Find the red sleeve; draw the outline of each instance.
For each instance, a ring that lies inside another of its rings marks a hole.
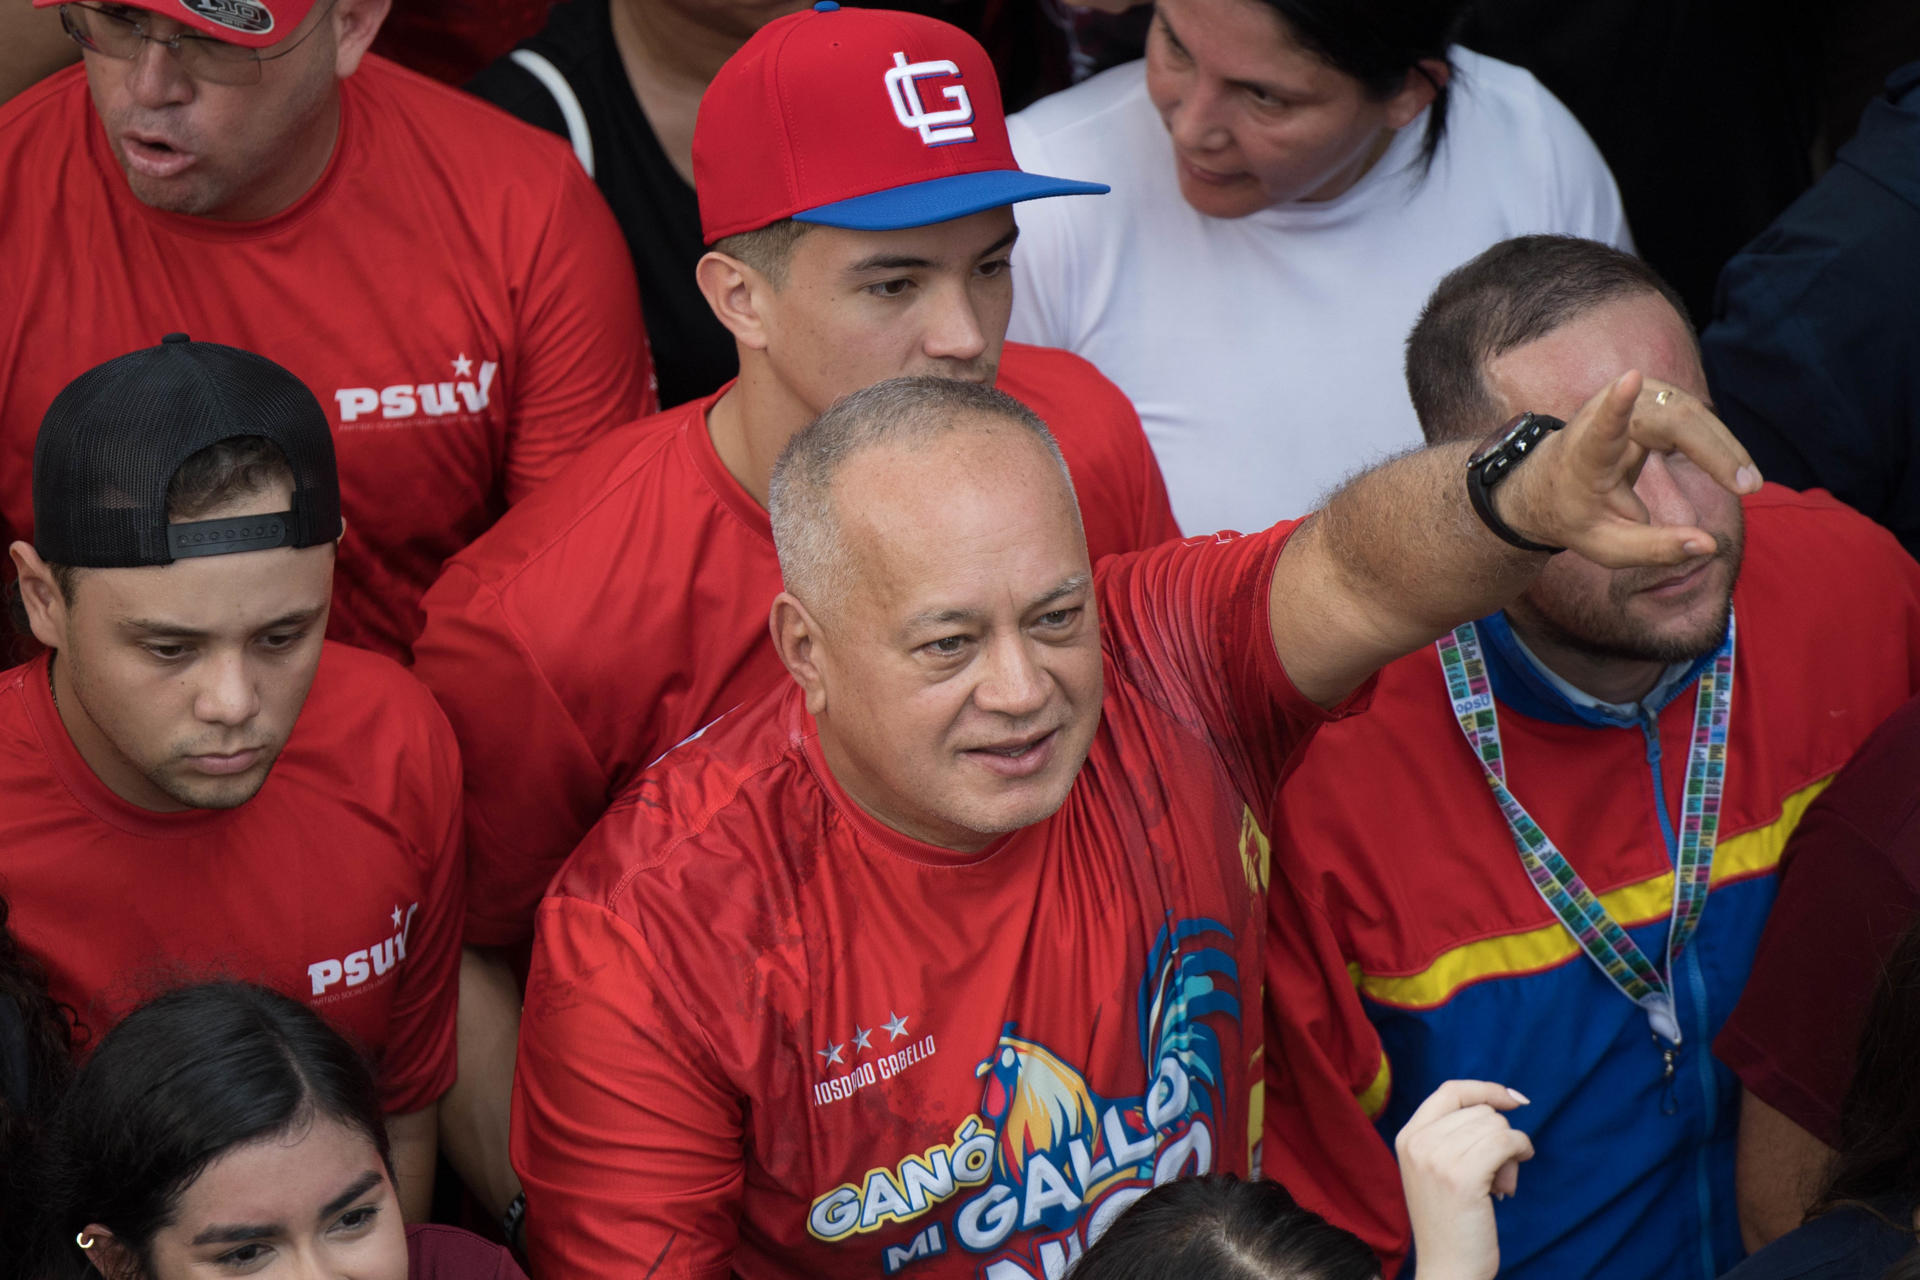
[[[1315,705],[1296,690],[1281,664],[1272,633],[1269,602],[1275,565],[1298,520],[1247,536],[1225,533],[1165,544],[1148,551],[1105,560],[1096,572],[1105,643],[1128,683],[1180,721],[1207,733],[1227,764],[1243,799],[1255,813],[1267,812],[1278,784],[1319,724],[1364,709],[1373,689],[1372,677],[1330,713]]]
[[[688,1017],[666,985],[653,981],[660,961],[638,932],[598,905],[558,896],[541,905],[519,1043],[510,1152],[528,1199],[526,1233],[531,1270],[541,1276],[727,1277],[730,1273],[744,1182],[744,1102],[731,1088],[696,1019]]]
[[[1809,809],[1789,843],[1778,897],[1763,933],[1743,996],[1715,1042],[1715,1053],[1739,1076],[1746,1089],[1829,1146],[1838,1146],[1839,1106],[1852,1074],[1858,1037],[1879,972],[1902,930],[1913,920],[1917,905],[1915,888],[1887,851],[1856,828],[1829,793]]]
[[[422,855],[428,860],[423,876],[423,897],[403,932],[407,961],[401,973],[390,1020],[390,1035],[381,1060],[380,1082],[383,1108],[390,1114],[406,1114],[433,1104],[454,1083],[457,1069],[455,1032],[461,923],[466,909],[460,797],[460,761],[452,730],[425,696],[419,700],[432,727],[423,753],[429,760],[417,797]]]
[[[567,163],[561,171],[559,197],[523,282],[516,347],[519,354],[507,456],[507,499],[515,503],[558,472],[571,457],[606,430],[657,410],[657,393],[629,250],[602,196],[575,164]]]
[[[1265,958],[1265,1107],[1261,1158],[1263,1175],[1281,1183],[1305,1207],[1360,1237],[1383,1261],[1385,1276],[1392,1277],[1410,1246],[1411,1234],[1396,1159],[1373,1125],[1390,1098],[1391,1073],[1378,1033],[1366,1015],[1329,924],[1318,909],[1301,899],[1284,876],[1275,876],[1268,892],[1268,940]]]
[[[516,946],[531,938],[534,912],[551,879],[606,806],[607,777],[590,746],[507,615],[496,592],[455,561],[423,600],[425,627],[414,647],[415,673],[432,690],[452,723],[463,759],[468,901],[464,941],[475,946]]]

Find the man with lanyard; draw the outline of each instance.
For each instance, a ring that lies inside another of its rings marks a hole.
[[[1384,669],[1370,716],[1327,729],[1281,796],[1274,842],[1275,940],[1268,957],[1269,1147],[1292,1140],[1286,1099],[1315,1075],[1342,1074],[1362,1114],[1390,1136],[1433,1087],[1452,1076],[1501,1081],[1532,1099],[1522,1121],[1538,1146],[1517,1198],[1498,1207],[1505,1276],[1715,1277],[1742,1256],[1732,1171],[1738,1084],[1709,1050],[1739,993],[1774,895],[1779,851],[1802,812],[1868,733],[1920,684],[1920,571],[1887,533],[1825,497],[1768,487],[1740,502],[1677,454],[1654,454],[1633,491],[1655,522],[1697,523],[1715,535],[1716,552],[1665,568],[1608,570],[1571,552],[1557,555],[1520,599]],[[1408,342],[1408,380],[1429,442],[1471,438],[1522,410],[1566,416],[1624,366],[1705,397],[1696,341],[1672,290],[1639,260],[1590,241],[1531,236],[1497,245],[1442,280]],[[1333,1202],[1390,1204],[1394,1167],[1384,1142],[1346,1142]],[[1406,1247],[1398,1214],[1365,1225],[1389,1253]],[[1344,970],[1354,981],[1316,984],[1306,974]]]

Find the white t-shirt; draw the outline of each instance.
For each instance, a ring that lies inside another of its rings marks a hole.
[[[1185,533],[1257,529],[1317,507],[1342,479],[1422,440],[1403,376],[1403,342],[1441,276],[1503,238],[1538,232],[1569,233],[1632,249],[1621,203],[1606,164],[1575,118],[1525,70],[1457,47],[1447,133],[1424,180],[1418,162],[1426,115],[1402,128],[1379,162],[1350,190],[1329,202],[1288,202],[1236,220],[1207,217],[1190,208],[1178,189],[1170,140],[1147,94],[1143,61],[1125,65],[1037,103],[1008,120],[1016,155],[1024,169],[1110,183],[1110,196],[1025,202],[1015,207],[1020,228],[1011,339],[1067,348],[1091,360],[1133,398],[1162,468],[1177,518]]]

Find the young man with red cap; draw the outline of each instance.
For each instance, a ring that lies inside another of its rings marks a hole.
[[[650,369],[635,289],[618,228],[563,143],[367,53],[389,0],[138,0],[130,4],[63,3],[60,15],[84,61],[0,107],[0,171],[35,198],[0,201],[0,296],[15,300],[0,323],[0,534],[31,535],[30,454],[35,429],[54,394],[78,372],[171,326],[268,354],[292,370],[319,397],[336,430],[346,516],[357,534],[341,551],[333,635],[404,659],[417,628],[417,601],[445,561],[603,430],[653,408]]]
[[[991,66],[979,45],[955,27],[910,14],[843,10],[829,2],[772,25],[726,64],[704,96],[693,151],[704,232],[714,249],[699,262],[698,283],[739,350],[741,376],[717,393],[620,430],[452,563],[427,598],[417,668],[453,719],[467,765],[471,945],[524,946],[542,890],[611,800],[660,754],[722,713],[780,683],[781,667],[766,637],[766,605],[781,587],[765,506],[771,464],[795,432],[839,397],[893,375],[922,374],[1000,386],[1052,424],[1073,474],[1095,557],[1177,537],[1157,467],[1130,403],[1087,362],[1063,352],[1002,343],[1012,299],[1013,201],[1105,191],[1105,187],[1020,172],[1010,152]],[[483,1007],[500,1012],[491,1092],[503,1141],[515,990],[494,968],[494,984],[463,995],[463,1046]],[[462,1096],[488,1074],[477,1061],[463,1059]]]
[[[35,540],[10,545],[25,622],[47,652],[0,676],[0,879],[15,934],[93,1040],[141,1001],[178,982],[222,976],[266,984],[309,1003],[375,1056],[407,1216],[423,1218],[432,1187],[438,1098],[453,1083],[458,934],[463,905],[458,750],[444,718],[420,684],[386,658],[324,640],[341,507],[329,422],[316,399],[291,373],[252,353],[170,334],[160,345],[124,355],[80,376],[56,398],[37,437],[34,472]]]

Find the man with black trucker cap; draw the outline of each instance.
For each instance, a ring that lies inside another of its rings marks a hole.
[[[144,998],[181,980],[223,976],[262,983],[306,1001],[376,1057],[406,1216],[425,1216],[436,1138],[434,1103],[454,1080],[455,981],[464,886],[460,853],[460,772],[453,734],[425,688],[389,659],[323,640],[342,518],[330,426],[315,397],[288,371],[252,353],[170,334],[159,345],[116,358],[78,377],[52,402],[37,437],[33,467],[34,541],[10,544],[20,595],[16,617],[49,652],[0,676],[0,882],[20,944],[47,969],[54,996],[77,1011],[84,1045]]]

